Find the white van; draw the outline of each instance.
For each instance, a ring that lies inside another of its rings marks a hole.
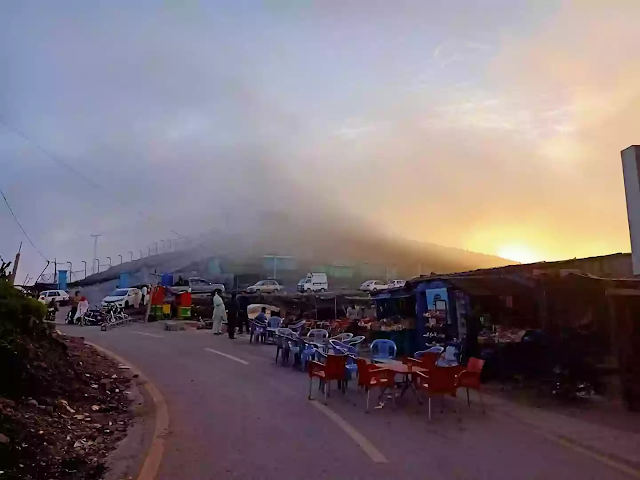
[[[323,292],[328,290],[328,282],[326,273],[308,273],[306,278],[304,278],[298,282],[298,291],[304,293],[308,292],[317,291]]]

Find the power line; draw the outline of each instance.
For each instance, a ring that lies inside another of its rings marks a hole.
[[[35,245],[23,227],[15,214],[12,209],[3,191],[0,188],[0,192],[9,210],[15,221],[23,233],[24,235],[31,245],[39,254],[44,260],[48,262],[48,259],[44,255]]]
[[[102,185],[81,172],[64,160],[52,154],[37,142],[31,139],[19,130],[9,124],[0,117],[0,122],[5,128],[21,138],[28,143],[32,145],[47,157],[55,162],[60,164],[87,182],[92,186],[108,195],[120,205],[130,211],[131,205],[121,200],[115,196]],[[153,217],[137,209],[136,213],[147,220],[161,224],[160,220]],[[172,232],[180,235],[173,231]]]

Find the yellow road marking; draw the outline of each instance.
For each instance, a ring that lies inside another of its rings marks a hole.
[[[136,480],[154,480],[158,472],[164,451],[164,435],[168,432],[169,422],[169,416],[165,400],[157,387],[146,378],[139,369],[123,358],[107,349],[90,342],[84,342],[120,363],[129,366],[131,372],[138,375],[143,382],[142,386],[146,389],[153,401],[155,408],[155,427],[152,441],[141,469]]]

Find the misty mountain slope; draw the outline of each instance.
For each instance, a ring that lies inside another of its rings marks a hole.
[[[256,274],[262,272],[262,256],[267,254],[294,256],[300,269],[321,265],[344,265],[359,266],[365,264],[380,267],[380,271],[387,267],[395,271],[398,276],[407,278],[422,273],[447,273],[507,265],[515,263],[498,257],[427,243],[399,240],[377,232],[356,221],[345,221],[346,217],[307,210],[283,213],[263,212],[249,219],[247,223],[237,221],[220,225],[194,239],[178,241],[178,251],[155,255],[119,265],[89,278],[89,282],[102,281],[113,278],[122,272],[145,273],[145,279],[139,278],[136,282],[150,281],[147,274],[180,271],[190,273],[194,266],[207,264],[209,260],[216,257],[220,259],[223,273],[239,273],[225,270],[225,264],[245,265],[244,271],[254,268]]]

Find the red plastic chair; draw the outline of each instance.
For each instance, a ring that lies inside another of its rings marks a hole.
[[[431,399],[433,395],[440,395],[443,401],[441,411],[443,411],[444,403],[444,396],[456,397],[456,394],[458,386],[457,382],[458,370],[454,368],[434,366],[428,373],[418,372],[415,373],[418,388],[427,392],[428,396],[428,417],[431,421]]]
[[[342,384],[346,379],[346,356],[342,355],[327,355],[326,361],[325,365],[315,360],[310,362],[309,363],[308,371],[310,379],[308,400],[312,400],[312,390],[313,378],[317,377],[324,386],[324,402],[326,405],[330,387],[330,381],[335,380]]]
[[[357,357],[356,362],[358,370],[358,387],[363,387],[367,395],[366,402],[366,412],[369,412],[370,393],[370,389],[377,387],[381,388],[381,392],[379,398],[383,395],[388,388],[394,386],[395,378],[394,372],[378,365],[367,363],[365,359]]]
[[[470,407],[470,398],[469,389],[473,389],[477,391],[481,402],[483,413],[485,412],[484,404],[481,392],[481,373],[485,361],[474,357],[470,358],[466,369],[459,374],[458,379],[458,388],[466,388],[468,404]]]

